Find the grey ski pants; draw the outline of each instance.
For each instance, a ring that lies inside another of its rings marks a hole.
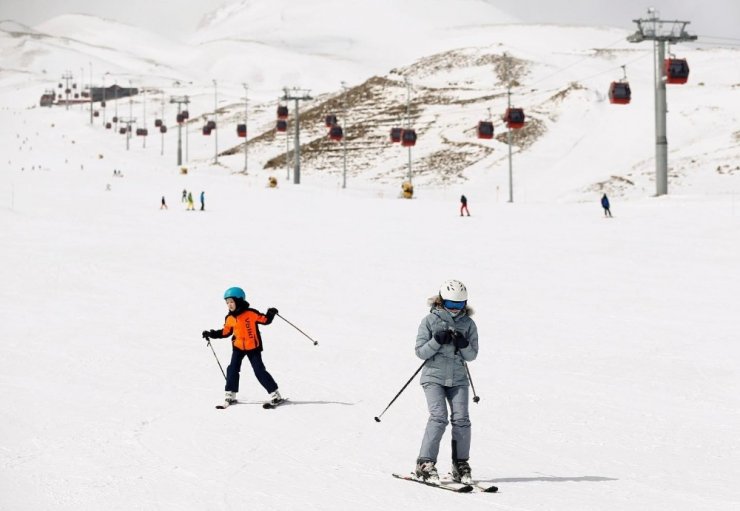
[[[451,409],[450,420],[452,427],[453,458],[456,454],[457,459],[464,460],[469,459],[469,455],[471,440],[471,424],[469,418],[468,403],[468,386],[462,386],[446,387],[436,383],[427,382],[422,385],[426,398],[429,412],[429,416],[418,459],[436,461],[438,456],[440,443],[448,423],[447,415],[448,411],[447,406],[448,401]]]

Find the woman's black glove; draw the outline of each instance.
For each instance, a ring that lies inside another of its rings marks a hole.
[[[452,341],[451,336],[451,332],[447,330],[442,330],[434,334],[434,339],[441,345],[448,344]]]
[[[469,342],[462,333],[455,331],[452,335],[454,345],[457,349],[461,349],[465,348],[469,346]]]

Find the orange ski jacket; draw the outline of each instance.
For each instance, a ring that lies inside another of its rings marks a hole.
[[[262,342],[260,332],[258,326],[270,324],[273,318],[263,314],[256,310],[251,308],[247,308],[227,315],[222,332],[223,337],[232,336],[232,342],[233,346],[241,350],[247,351],[252,350],[262,350]]]

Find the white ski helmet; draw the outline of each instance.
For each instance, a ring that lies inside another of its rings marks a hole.
[[[439,292],[440,297],[444,300],[446,300],[461,302],[468,300],[468,295],[466,287],[461,281],[455,280],[446,280],[441,286]]]

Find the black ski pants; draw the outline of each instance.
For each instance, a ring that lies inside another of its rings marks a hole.
[[[261,351],[257,350],[246,351],[233,347],[231,361],[227,369],[226,383],[225,390],[238,393],[239,389],[240,373],[243,359],[246,355],[250,363],[256,377],[259,382],[268,393],[272,393],[279,387],[266,369],[261,356]]]

